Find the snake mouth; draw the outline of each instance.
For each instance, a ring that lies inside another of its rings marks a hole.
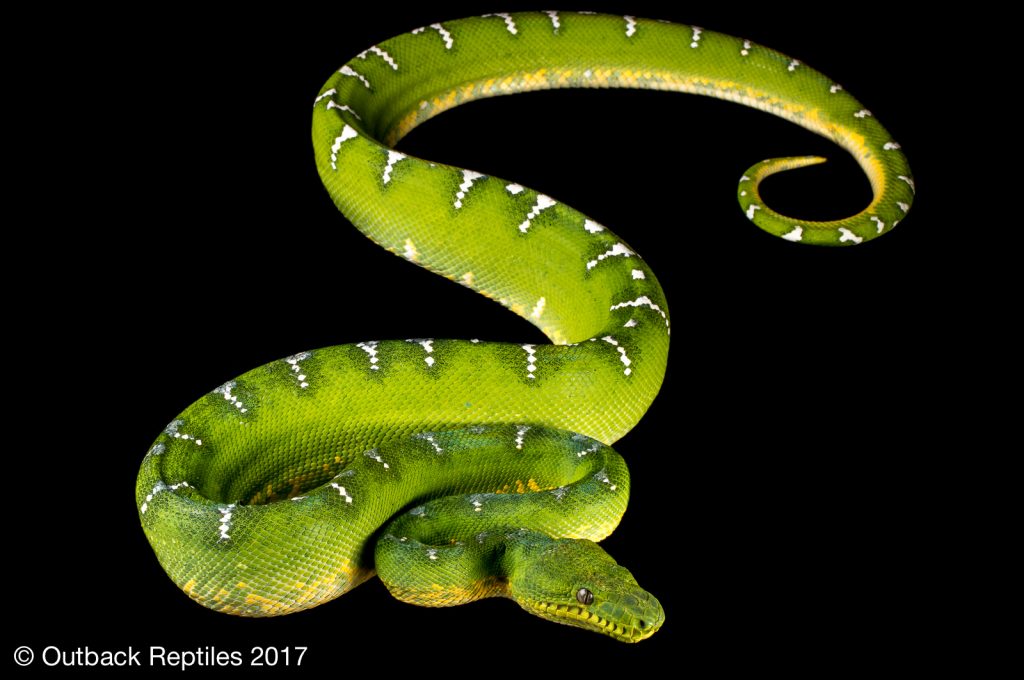
[[[603,633],[623,642],[632,643],[638,642],[652,636],[660,627],[660,621],[648,622],[644,620],[637,620],[633,625],[620,623],[602,617],[597,613],[580,606],[541,602],[535,606],[536,612],[542,617],[562,623]]]

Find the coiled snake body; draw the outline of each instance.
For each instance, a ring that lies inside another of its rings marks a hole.
[[[659,390],[666,366],[671,326],[664,293],[645,262],[613,232],[559,201],[508,180],[410,157],[392,148],[413,127],[448,108],[482,97],[560,87],[626,87],[707,94],[766,110],[832,139],[853,154],[871,182],[874,198],[860,214],[833,222],[801,222],[776,213],[761,202],[757,185],[769,174],[821,161],[815,157],[766,160],[744,172],[737,191],[741,207],[758,227],[796,243],[857,244],[891,230],[910,208],[914,186],[904,155],[875,118],[839,85],[796,60],[741,39],[694,27],[623,17],[561,11],[495,15],[431,24],[367,49],[336,72],[314,100],[313,143],[318,171],[333,201],[355,226],[387,250],[493,298],[539,327],[553,344],[513,344],[459,340],[369,341],[303,352],[250,371],[203,396],[171,422],[143,459],[135,492],[142,526],[164,569],[191,598],[212,609],[247,616],[279,615],[319,605],[378,573],[395,596],[422,605],[452,605],[494,595],[508,596],[537,615],[635,641],[653,634],[665,618],[659,603],[595,543],[614,530],[626,506],[630,480],[623,460],[608,446],[636,425]]]

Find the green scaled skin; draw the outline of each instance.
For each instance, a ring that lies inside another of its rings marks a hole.
[[[798,221],[776,213],[761,201],[758,184],[770,174],[822,161],[817,158],[774,159],[752,166],[738,183],[739,206],[758,227],[795,243],[856,245],[892,230],[911,207],[914,185],[905,156],[874,116],[833,81],[796,60],[744,40],[693,27],[626,17],[550,11],[489,16],[432,24],[365,50],[333,75],[314,101],[312,138],[318,172],[335,204],[368,238],[406,259],[491,297],[540,328],[552,345],[423,339],[371,341],[307,351],[255,369],[201,397],[173,420],[148,451],[138,475],[136,500],[143,529],[167,573],[191,598],[212,609],[243,616],[270,616],[300,611],[337,597],[379,572],[392,594],[420,605],[450,605],[490,596],[510,597],[536,615],[632,641],[648,638],[665,620],[659,603],[595,543],[615,529],[628,501],[629,475],[623,460],[608,447],[638,423],[661,387],[668,355],[670,320],[665,296],[653,272],[631,248],[608,229],[556,200],[509,180],[417,159],[392,149],[416,125],[458,104],[484,97],[561,87],[624,87],[680,91],[718,97],[765,110],[834,140],[854,156],[871,182],[874,200],[858,215],[831,222]]]

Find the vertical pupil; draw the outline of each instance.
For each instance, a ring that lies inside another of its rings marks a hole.
[[[580,588],[576,595],[577,599],[581,604],[588,605],[593,602],[593,595],[588,589],[584,588]]]

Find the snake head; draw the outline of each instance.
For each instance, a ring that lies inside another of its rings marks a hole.
[[[602,633],[624,642],[637,642],[654,634],[664,622],[664,612],[658,600],[639,586],[632,574],[592,541],[579,539],[547,539],[546,544],[530,552],[509,575],[509,594],[525,609],[545,619]]]

